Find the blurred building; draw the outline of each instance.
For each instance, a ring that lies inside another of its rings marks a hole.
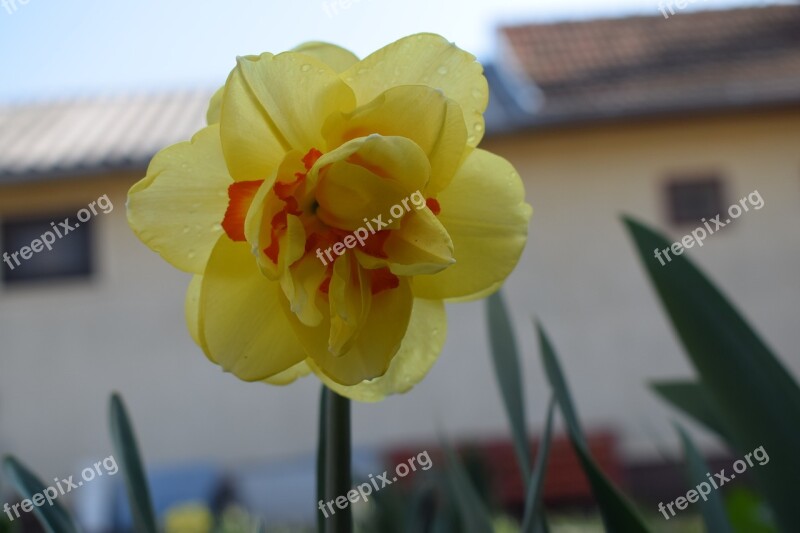
[[[738,304],[797,376],[800,372],[797,354],[800,249],[800,7],[786,6],[593,21],[507,27],[499,32],[502,53],[487,70],[492,92],[483,147],[510,159],[522,174],[534,212],[528,249],[506,289],[523,349],[531,428],[541,427],[548,393],[535,352],[529,317],[534,314],[544,322],[559,350],[583,420],[590,431],[616,435],[619,456],[633,484],[661,449],[674,450],[671,414],[647,389],[647,381],[690,376],[690,369],[643,274],[618,217],[627,213],[666,231],[677,241],[720,213],[726,221],[729,205],[751,200],[749,209],[688,252]],[[189,279],[142,246],[127,227],[124,206],[127,189],[144,174],[148,160],[159,148],[186,139],[202,126],[209,92],[105,98],[0,108],[0,237],[4,252],[17,252],[51,228],[69,232],[12,268],[3,263],[0,308],[0,450],[17,454],[45,476],[66,476],[112,453],[106,427],[108,392],[119,389],[128,402],[146,459],[161,465],[213,460],[230,466],[313,454],[319,384],[311,377],[286,388],[241,383],[206,360],[190,339],[183,322],[183,295]],[[442,358],[425,381],[405,397],[354,407],[355,441],[362,447],[382,449],[435,442],[439,425],[451,435],[481,440],[509,434],[489,363],[481,303],[450,307],[450,337]],[[81,227],[67,230],[61,221],[83,216]]]

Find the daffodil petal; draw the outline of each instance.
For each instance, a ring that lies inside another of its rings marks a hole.
[[[228,205],[227,188],[232,182],[223,158],[220,143],[219,126],[213,125],[200,130],[190,142],[184,142],[168,147],[157,154],[150,163],[146,177],[133,185],[128,194],[127,215],[129,224],[140,240],[174,266],[187,272],[202,274],[211,251],[223,232],[221,225]]]
[[[386,137],[374,134],[364,138],[356,139],[345,144],[338,150],[325,155],[318,160],[318,164],[334,161],[319,180],[316,190],[316,198],[319,204],[316,214],[321,220],[329,225],[352,231],[365,225],[364,218],[381,217],[390,229],[398,226],[398,218],[388,222],[391,216],[390,209],[399,204],[401,210],[406,211],[400,202],[415,192],[424,188],[430,176],[430,165],[424,152],[412,140],[394,136]],[[339,160],[333,158],[338,154]]]
[[[185,302],[185,316],[190,335],[194,341],[203,351],[212,362],[216,362],[211,357],[200,328],[201,318],[200,296],[202,284],[202,275],[194,275],[192,278],[188,287]]]
[[[220,122],[222,102],[225,88],[224,85],[213,94],[210,100],[206,116],[208,126],[209,125],[216,124]]]
[[[282,386],[290,384],[298,379],[311,373],[311,369],[306,359],[284,371],[262,381],[268,384]]]
[[[462,161],[465,151],[467,134],[462,111],[456,102],[448,98],[440,91],[424,86],[419,85],[393,87],[382,93],[371,102],[348,114],[332,115],[326,125],[323,133],[330,143],[341,143],[375,133],[385,136],[405,137],[415,142],[428,156],[431,166],[431,178],[424,191],[429,196],[434,196],[448,184]]]
[[[220,116],[220,134],[226,161],[232,177],[237,181],[253,181],[266,178],[276,170],[290,148],[272,123],[268,120],[256,96],[246,80],[241,70],[238,66],[231,73],[225,85]]]
[[[287,218],[287,229],[280,241],[279,268],[280,274],[280,283],[285,296],[288,300],[292,311],[302,323],[308,326],[315,326],[319,324],[322,318],[321,313],[316,303],[317,291],[325,275],[325,269],[314,255],[308,254],[304,258],[306,237],[303,225],[299,218],[290,214]]]
[[[350,254],[346,254],[335,261],[329,288],[330,320],[331,324],[328,346],[330,352],[336,355],[341,355],[347,352],[353,344],[366,322],[369,312],[371,300],[369,277],[367,273],[357,265]]]
[[[306,358],[304,351],[287,320],[281,304],[285,300],[279,284],[264,277],[260,272],[246,243],[235,243],[226,237],[220,239],[209,260],[207,268],[203,276],[200,294],[200,329],[208,347],[211,358],[225,370],[245,381],[263,380],[288,369]]]
[[[405,276],[412,276],[437,273],[455,263],[453,242],[445,227],[427,207],[420,210],[413,210],[405,216],[400,229],[393,232],[385,244],[384,250],[388,258],[387,262],[390,269],[394,274]]]
[[[335,72],[340,73],[359,61],[358,57],[348,50],[339,46],[329,43],[312,41],[304,43],[293,49],[294,52],[298,52],[310,55],[332,68]]]
[[[336,112],[346,112],[355,108],[355,99],[351,89],[342,81],[334,70],[314,57],[300,53],[286,52],[278,55],[264,54],[257,58],[247,57],[239,58],[235,72],[240,74],[243,85],[240,89],[249,93],[258,104],[257,111],[258,119],[267,122],[271,131],[280,142],[285,152],[292,148],[305,152],[312,148],[320,149],[324,142],[321,133],[322,127],[328,116]],[[229,92],[233,90],[229,81],[223,108],[223,128]]]
[[[413,298],[408,280],[400,277],[398,288],[386,290],[372,296],[369,313],[362,329],[350,350],[343,355],[334,355],[329,349],[330,319],[329,315],[317,328],[310,328],[303,325],[287,309],[286,311],[298,339],[319,371],[335,382],[344,385],[355,385],[363,381],[379,377],[385,373],[398,350],[406,333],[413,303]]]
[[[323,383],[342,396],[361,402],[378,402],[393,394],[405,393],[422,380],[436,361],[444,346],[447,330],[446,312],[442,301],[415,299],[408,328],[399,350],[392,360],[388,370],[383,376],[351,386],[342,385],[332,380],[309,358],[308,364]]]
[[[312,254],[308,254],[291,266],[289,271],[284,273],[284,277],[292,277],[291,282],[284,282],[283,289],[288,298],[291,312],[306,326],[315,327],[319,325],[324,318],[322,309],[326,304],[321,300],[318,291],[326,276],[326,267]]]
[[[526,243],[531,207],[526,203],[522,180],[510,163],[499,156],[477,149],[471,153],[449,186],[437,198],[442,210],[438,216],[453,241],[456,263],[441,272],[428,276],[414,277],[414,293],[417,297],[455,301],[465,301],[480,298],[496,290],[515,267]]]
[[[369,102],[388,89],[401,85],[423,85],[442,90],[445,96],[454,100],[461,106],[468,134],[467,141],[469,146],[476,147],[482,138],[485,125],[483,115],[488,103],[488,84],[483,72],[483,68],[473,55],[460,49],[439,35],[422,33],[403,38],[375,52],[342,73],[342,78],[353,88],[359,106]]]

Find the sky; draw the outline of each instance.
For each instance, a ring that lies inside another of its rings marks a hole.
[[[265,0],[0,0],[0,104],[80,97],[194,89],[210,89],[222,84],[239,55],[284,51],[308,40],[327,41],[342,45],[362,56],[405,35],[422,31],[437,32],[487,62],[493,58],[497,25],[633,15],[661,16],[658,0]],[[692,10],[766,4],[767,0],[680,0],[689,3],[683,10],[676,8],[675,18]]]

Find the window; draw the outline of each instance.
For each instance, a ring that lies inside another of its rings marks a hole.
[[[723,207],[722,194],[722,182],[717,176],[709,176],[690,179],[683,178],[674,180],[667,185],[667,195],[669,218],[673,224],[697,224],[704,218],[709,219],[722,212]]]
[[[71,215],[53,215],[45,218],[7,219],[0,222],[0,234],[3,252],[2,259],[3,281],[7,286],[47,280],[86,278],[92,274],[92,221],[82,223],[67,233],[58,223],[74,215],[74,211]],[[76,225],[73,219],[68,222],[72,226]]]

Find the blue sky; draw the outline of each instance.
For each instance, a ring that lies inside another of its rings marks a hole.
[[[6,0],[8,8],[0,1],[0,103],[110,94],[212,87],[223,83],[237,56],[265,51],[278,52],[309,40],[325,40],[345,46],[362,56],[404,35],[421,31],[438,32],[487,61],[493,56],[493,34],[498,24],[615,16],[631,14],[659,15],[658,0],[349,0],[312,0],[20,0]],[[742,5],[764,5],[764,0],[686,0],[689,4],[684,11]]]

